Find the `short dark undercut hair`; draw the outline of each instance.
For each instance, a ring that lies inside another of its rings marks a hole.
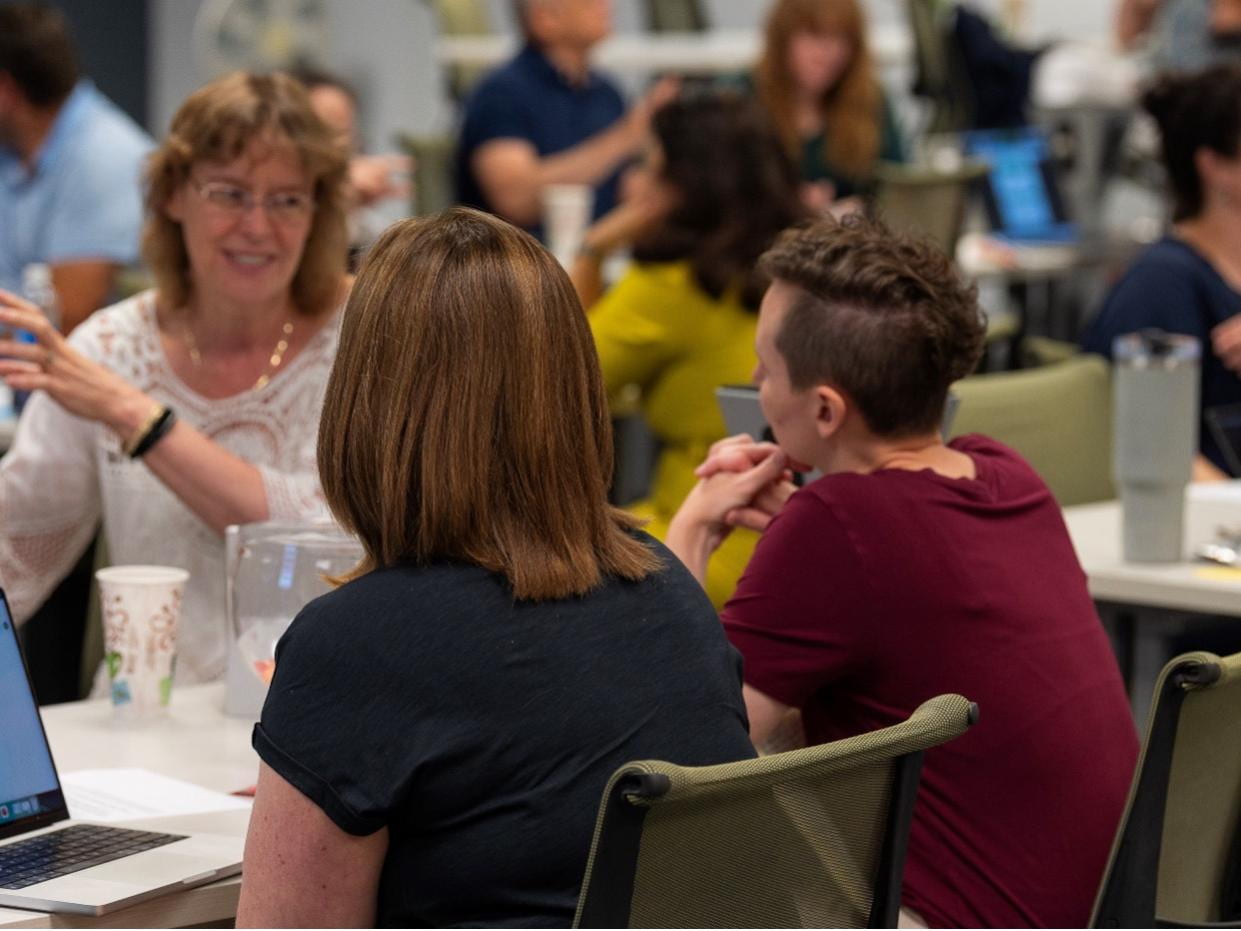
[[[891,232],[880,222],[854,215],[841,221],[829,219],[786,231],[761,260],[761,268],[774,279],[794,286],[800,292],[787,312],[775,344],[785,361],[793,388],[800,390],[827,383],[849,396],[874,434],[895,439],[937,429],[950,384],[974,371],[983,351],[985,326],[974,285],[966,285],[941,249],[927,240]]]

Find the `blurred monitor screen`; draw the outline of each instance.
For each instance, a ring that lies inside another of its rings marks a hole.
[[[1056,181],[1055,168],[1045,132],[1034,127],[1023,127],[1018,129],[970,131],[963,134],[963,146],[966,154],[986,162],[991,169],[983,185],[990,222],[995,233],[1017,243],[1073,243],[1077,238],[1076,226],[1067,218]]]

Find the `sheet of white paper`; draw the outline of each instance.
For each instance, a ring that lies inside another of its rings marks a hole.
[[[61,781],[70,815],[77,819],[106,822],[243,809],[250,807],[251,801],[210,790],[147,770],[134,768],[83,770],[62,774]]]
[[[1230,482],[1206,483],[1194,483],[1189,486],[1189,496],[1192,500],[1226,504],[1241,504],[1241,481],[1228,481]]]

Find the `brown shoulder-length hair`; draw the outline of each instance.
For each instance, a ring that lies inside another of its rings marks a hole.
[[[609,408],[590,329],[571,282],[553,257],[528,234],[479,211],[458,207],[427,219],[402,221],[389,228],[367,254],[349,298],[320,424],[318,463],[325,498],[340,523],[360,538],[367,556],[353,575],[402,563],[425,565],[438,560],[464,561],[506,576],[516,599],[547,600],[585,594],[609,576],[638,580],[658,568],[657,556],[630,532],[637,520],[607,503],[613,455]]]
[[[796,33],[842,34],[852,47],[851,59],[836,84],[825,93],[819,105],[826,132],[824,156],[827,162],[851,178],[866,179],[872,173],[881,145],[882,93],[873,68],[863,12],[857,0],[777,0],[766,21],[764,50],[755,72],[756,92],[790,153],[800,162],[802,145],[795,119],[793,78],[789,66],[789,46]]]
[[[187,98],[174,117],[168,135],[148,160],[143,256],[152,273],[161,300],[169,309],[185,306],[193,290],[191,271],[180,224],[166,215],[165,204],[188,178],[193,165],[203,162],[226,162],[238,158],[254,140],[291,146],[314,184],[315,214],[290,291],[297,311],[310,315],[326,312],[338,302],[347,259],[346,194],[348,156],[333,132],[315,115],[304,87],[295,79],[283,73],[262,74],[235,72],[203,86]]]

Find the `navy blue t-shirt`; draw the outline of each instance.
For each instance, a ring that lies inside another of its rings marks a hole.
[[[488,142],[504,138],[528,140],[542,157],[570,149],[612,126],[623,116],[625,108],[621,94],[608,79],[592,70],[583,85],[572,85],[535,46],[527,45],[514,59],[482,80],[466,103],[456,155],[457,200],[462,204],[493,212],[472,171],[471,161],[476,149]],[[594,216],[598,218],[617,203],[619,170],[595,188]],[[529,230],[541,236],[538,226]]]
[[[363,836],[387,826],[389,845],[378,888],[377,923],[381,926],[570,927],[603,789],[613,771],[631,760],[660,759],[683,765],[715,764],[753,757],[741,691],[741,664],[702,588],[668,550],[643,533],[637,536],[659,556],[663,567],[639,582],[608,580],[585,596],[544,602],[515,602],[505,578],[474,565],[443,563],[424,567],[402,566],[371,572],[306,605],[277,646],[275,675],[252,741],[261,758],[346,832]]]
[[[1241,402],[1241,377],[1227,369],[1211,349],[1210,331],[1216,326],[1241,311],[1241,294],[1231,288],[1208,261],[1187,243],[1168,236],[1148,248],[1110,291],[1099,314],[1085,334],[1084,349],[1110,358],[1115,337],[1150,327],[1197,337],[1202,345],[1201,384],[1201,409]],[[1199,423],[1201,453],[1222,470],[1228,471],[1227,463],[1204,421]]]

